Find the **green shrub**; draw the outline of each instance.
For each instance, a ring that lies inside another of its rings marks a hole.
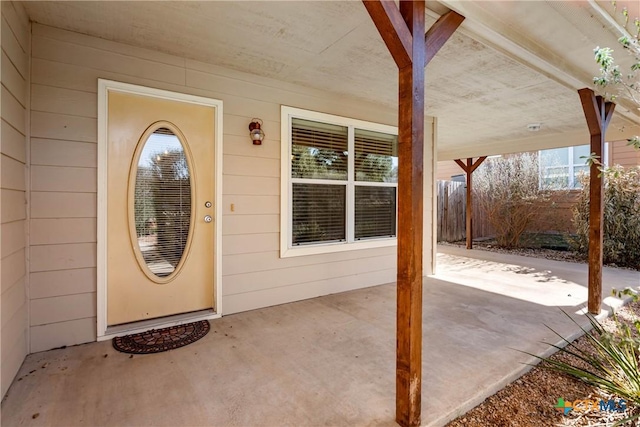
[[[640,169],[636,168],[626,169],[620,166],[616,166],[603,169],[604,181],[604,243],[603,247],[604,257],[604,263],[633,268],[640,269]],[[574,250],[586,257],[588,253],[589,227],[589,184],[588,177],[582,176],[583,187],[577,203],[574,207],[573,220],[577,234],[572,243]]]
[[[636,321],[632,327],[614,316],[614,330],[608,331],[593,315],[587,314],[592,327],[592,333],[581,327],[586,339],[586,346],[580,347],[564,338],[559,334],[551,329],[554,333],[564,341],[563,345],[548,344],[557,349],[559,353],[570,356],[563,359],[555,357],[546,358],[530,353],[524,352],[543,361],[542,367],[569,375],[587,384],[594,386],[607,393],[623,399],[633,415],[628,418],[618,421],[615,425],[621,425],[628,421],[638,418],[637,409],[640,405],[640,340],[637,335],[640,331],[640,322]]]

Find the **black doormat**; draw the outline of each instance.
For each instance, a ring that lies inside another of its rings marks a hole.
[[[182,347],[192,343],[204,337],[210,331],[210,323],[206,320],[176,326],[113,338],[112,343],[114,348],[121,352],[132,354],[146,354],[157,353]]]

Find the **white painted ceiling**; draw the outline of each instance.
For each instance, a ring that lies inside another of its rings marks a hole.
[[[438,117],[439,151],[449,155],[464,153],[475,155],[526,149],[523,138],[529,142],[555,135],[586,133],[586,126],[576,89],[591,86],[591,78],[599,72],[592,56],[594,46],[616,46],[617,31],[595,8],[599,7],[595,1],[445,1],[427,6],[441,13],[448,7],[468,17],[464,24],[427,66],[426,113]],[[40,23],[155,50],[378,103],[396,108],[397,102],[397,69],[369,16],[360,1],[241,1],[165,2],[135,1],[56,1],[30,2],[24,3],[31,20]],[[612,127],[619,130],[632,128],[639,112],[635,108],[619,106]],[[542,123],[542,130],[533,137],[526,129],[527,123]],[[426,26],[434,22],[438,14],[429,10]],[[564,145],[561,136],[554,139],[553,145]]]

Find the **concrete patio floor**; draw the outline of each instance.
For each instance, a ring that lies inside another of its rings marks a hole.
[[[107,341],[29,355],[2,404],[2,426],[236,426],[329,425],[334,426],[394,425],[395,395],[395,284],[389,284],[228,316],[211,322],[212,330],[204,339],[183,348],[155,355],[133,356],[116,352]],[[561,308],[586,325],[586,318],[579,313],[586,301],[586,265],[439,246],[438,274],[424,281],[423,425],[440,426],[474,406],[526,371],[531,359],[514,349],[540,354],[549,353],[549,347],[540,341],[558,342],[545,323],[565,336],[576,336],[580,329],[562,313]],[[605,268],[603,295],[608,296],[612,287],[640,286],[639,272]],[[558,396],[549,396],[551,406]],[[605,301],[612,304],[617,300],[609,298]]]

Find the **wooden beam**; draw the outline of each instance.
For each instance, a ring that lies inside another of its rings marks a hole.
[[[400,12],[412,35],[411,54],[413,61],[411,65],[399,69],[399,153],[397,281],[396,420],[401,426],[419,426],[421,421],[422,343],[423,201],[424,103],[424,67],[425,43],[423,35],[425,30],[425,0],[410,1],[400,0]]]
[[[600,165],[593,163],[590,168],[589,220],[588,271],[588,311],[593,314],[600,314],[602,294],[603,241],[603,227],[604,220],[603,197],[603,178],[599,169]],[[591,89],[586,88],[578,90],[583,110],[590,134],[590,152],[595,154],[601,161],[603,157],[606,129],[610,121],[616,104],[604,101],[602,97],[596,96]]]
[[[462,168],[465,173],[467,173],[468,172],[466,164],[459,159],[455,159],[454,161]]]
[[[363,3],[394,60],[399,69],[411,66],[412,62],[412,38],[411,33],[407,25],[394,1],[374,0],[363,0]]]
[[[426,50],[425,53],[425,68],[440,49],[453,34],[460,25],[464,21],[465,17],[453,11],[449,11],[438,19],[430,28],[425,35]]]
[[[454,160],[464,171],[466,175],[466,249],[473,249],[473,223],[472,186],[472,174],[488,156],[483,156],[478,158],[474,163],[472,158],[467,158],[466,164],[459,159]]]
[[[426,64],[426,39],[430,39],[432,57],[457,27],[452,29],[455,17],[443,18],[437,26],[425,36],[425,0],[400,0],[399,10],[394,1],[372,0],[363,0],[363,4],[369,13],[399,69],[398,184],[397,313],[396,370],[396,421],[404,427],[421,425],[422,343],[423,199],[424,113],[424,68]]]

